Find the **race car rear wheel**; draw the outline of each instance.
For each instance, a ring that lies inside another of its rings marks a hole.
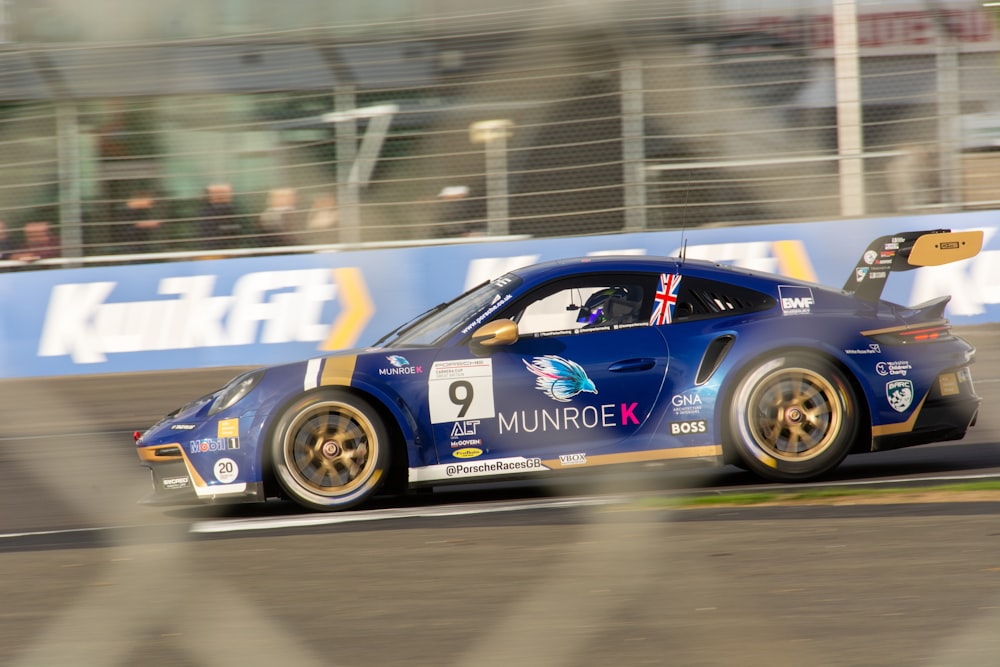
[[[857,430],[857,400],[844,373],[832,364],[820,358],[802,354],[791,354],[768,359],[747,372],[739,382],[733,395],[729,427],[734,446],[746,468],[764,478],[777,481],[802,481],[814,478],[836,467],[851,449]]]
[[[282,488],[292,500],[307,508],[328,511],[343,509],[359,504],[376,492],[385,479],[389,464],[389,444],[387,431],[375,409],[366,401],[348,392],[330,389],[305,395],[286,409],[276,425],[271,443],[271,459],[275,477]]]

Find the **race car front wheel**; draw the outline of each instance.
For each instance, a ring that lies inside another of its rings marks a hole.
[[[276,425],[271,443],[271,459],[275,476],[281,487],[292,500],[307,508],[328,511],[343,509],[359,504],[375,493],[384,481],[389,464],[389,446],[387,432],[377,413],[367,401],[347,392],[331,389],[305,395],[286,409]]]
[[[768,359],[746,373],[739,382],[733,395],[729,426],[732,442],[746,468],[766,479],[777,481],[803,481],[814,478],[836,467],[851,449],[857,429],[857,402],[846,377],[837,367],[820,358],[802,354],[791,354]]]

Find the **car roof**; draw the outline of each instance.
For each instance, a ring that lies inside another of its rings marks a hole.
[[[518,269],[511,272],[531,282],[585,273],[606,272],[627,272],[678,273],[690,275],[710,276],[723,281],[751,282],[760,281],[769,283],[796,284],[819,286],[813,283],[761,271],[703,260],[677,257],[625,255],[603,255],[550,260]]]

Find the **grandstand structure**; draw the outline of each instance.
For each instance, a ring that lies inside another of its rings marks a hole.
[[[59,264],[147,258],[349,247],[374,243],[436,243],[472,237],[553,236],[993,208],[1000,204],[999,44],[992,9],[968,2],[761,1],[625,0],[490,3],[224,0],[147,5],[109,0],[0,0],[0,217],[15,234],[29,224],[46,221],[60,239]],[[228,184],[239,219],[237,238],[223,247],[204,232],[206,187]],[[140,233],[133,200],[152,199],[146,231]],[[280,191],[289,215],[263,216]],[[444,202],[444,192],[462,192],[462,202]]]

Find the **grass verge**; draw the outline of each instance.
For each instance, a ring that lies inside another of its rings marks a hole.
[[[921,487],[867,488],[817,488],[798,491],[777,490],[773,492],[757,491],[750,493],[721,493],[714,495],[705,495],[678,497],[646,497],[637,501],[638,506],[653,508],[665,507],[676,508],[690,508],[726,506],[794,505],[873,504],[928,502],[961,502],[1000,501],[1000,480],[986,480]]]

